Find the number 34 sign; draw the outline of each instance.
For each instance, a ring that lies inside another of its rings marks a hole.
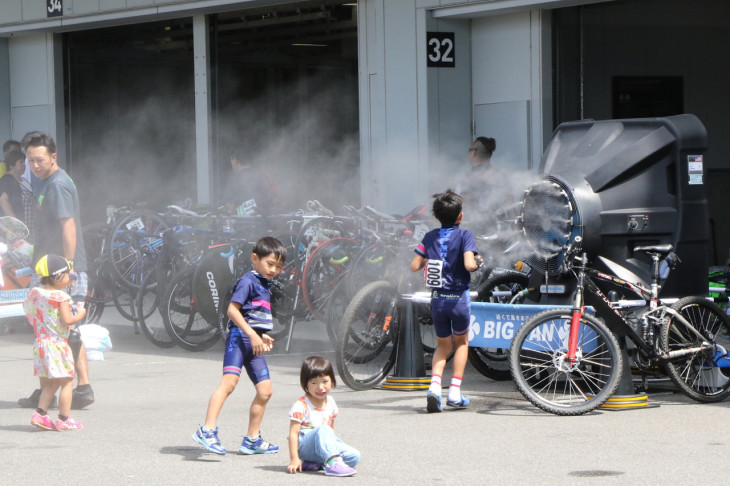
[[[453,32],[427,32],[427,67],[455,67],[455,44],[454,39],[455,37]]]
[[[47,18],[61,16],[63,15],[63,0],[46,0],[47,8]]]

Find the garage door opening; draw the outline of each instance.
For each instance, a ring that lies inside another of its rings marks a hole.
[[[359,204],[359,170],[356,6],[342,2],[319,1],[209,15],[211,80],[211,133],[212,194],[219,196],[230,173],[230,157],[235,153],[248,162],[265,168],[275,178],[284,206],[294,210],[313,197],[337,209],[344,203]],[[196,198],[195,121],[192,17],[158,22],[130,25],[63,34],[65,103],[67,122],[67,165],[81,193],[85,221],[103,219],[106,205],[142,200],[156,206]]]

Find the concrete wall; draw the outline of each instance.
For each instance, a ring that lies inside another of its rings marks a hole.
[[[419,161],[425,147],[419,137],[418,93],[419,89],[416,24],[417,16],[414,0],[400,0],[396,2],[384,0],[365,1],[358,10],[358,24],[363,27],[359,33],[360,95],[361,169],[361,190],[363,202],[389,211],[405,211],[423,198],[419,195],[426,192],[422,176],[426,169]]]
[[[0,144],[12,137],[11,136],[10,95],[9,51],[8,44],[8,40],[0,38]]]
[[[424,68],[427,88],[419,100],[425,108],[418,111],[427,113],[428,160],[429,164],[426,198],[435,192],[444,190],[449,186],[456,187],[453,176],[456,172],[465,168],[468,158],[466,149],[472,141],[472,88],[471,21],[467,19],[434,19],[427,13],[425,17],[425,27],[427,32],[453,32],[455,37],[455,68]],[[424,33],[424,51],[419,53],[419,58],[426,58]]]
[[[551,132],[550,120],[552,115],[551,82],[551,54],[549,13],[538,11],[525,11],[517,13],[476,18],[472,22],[472,100],[475,110],[477,135],[491,136],[497,139],[497,150],[492,158],[496,165],[519,170],[536,168]],[[479,124],[482,119],[478,110],[488,110],[490,107],[499,116],[508,116],[512,118],[496,119],[492,125],[499,129],[500,136],[486,132]],[[519,113],[523,108],[526,113]]]
[[[9,43],[10,100],[12,125],[11,136],[17,140],[29,131],[38,130],[46,132],[58,139],[56,131],[57,116],[55,103],[56,97],[55,75],[56,71],[55,58],[59,53],[54,53],[54,39],[52,34],[36,33],[10,38]]]
[[[359,24],[365,28],[360,31],[361,182],[363,202],[395,212],[404,212],[416,205],[428,202],[433,192],[459,185],[459,171],[467,168],[467,148],[474,135],[472,127],[474,105],[488,103],[500,103],[518,100],[528,102],[527,122],[520,143],[527,146],[525,160],[520,161],[519,169],[537,166],[546,137],[552,129],[544,130],[543,116],[550,117],[550,59],[549,28],[539,11],[474,19],[433,19],[428,2],[375,0],[361,3]],[[454,32],[456,67],[452,68],[427,68],[426,34],[430,31]]]

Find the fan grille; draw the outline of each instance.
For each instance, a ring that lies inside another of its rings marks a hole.
[[[533,269],[552,275],[559,273],[563,263],[564,251],[578,233],[579,223],[579,216],[575,202],[569,190],[556,180],[546,179],[533,184],[525,191],[522,204],[522,222],[524,234],[533,251],[532,255],[528,258],[528,262]]]

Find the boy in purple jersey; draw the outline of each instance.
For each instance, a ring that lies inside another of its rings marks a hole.
[[[432,288],[431,306],[432,318],[437,341],[437,348],[433,356],[431,384],[427,394],[427,409],[430,413],[442,411],[441,394],[441,377],[448,357],[454,348],[452,379],[446,405],[457,408],[465,408],[469,403],[469,399],[461,395],[460,387],[468,355],[468,331],[470,323],[470,272],[475,271],[481,264],[481,257],[477,257],[477,250],[474,235],[469,231],[458,228],[463,218],[461,197],[449,188],[443,193],[434,195],[433,213],[443,227],[427,233],[415,250],[415,255],[410,266],[411,271],[415,272],[423,269],[427,286]]]
[[[226,454],[218,437],[217,418],[224,402],[234,390],[244,367],[257,392],[250,407],[248,430],[239,451],[242,455],[278,453],[279,447],[262,440],[260,428],[267,403],[273,392],[268,367],[263,354],[271,350],[274,341],[266,332],[272,330],[272,316],[270,302],[270,281],[281,272],[286,259],[286,249],[278,239],[271,237],[265,237],[258,240],[254,246],[252,256],[253,269],[245,274],[236,282],[227,312],[229,333],[227,338],[223,366],[223,376],[220,383],[210,398],[204,426],[198,428],[192,438],[206,449],[217,454]]]

